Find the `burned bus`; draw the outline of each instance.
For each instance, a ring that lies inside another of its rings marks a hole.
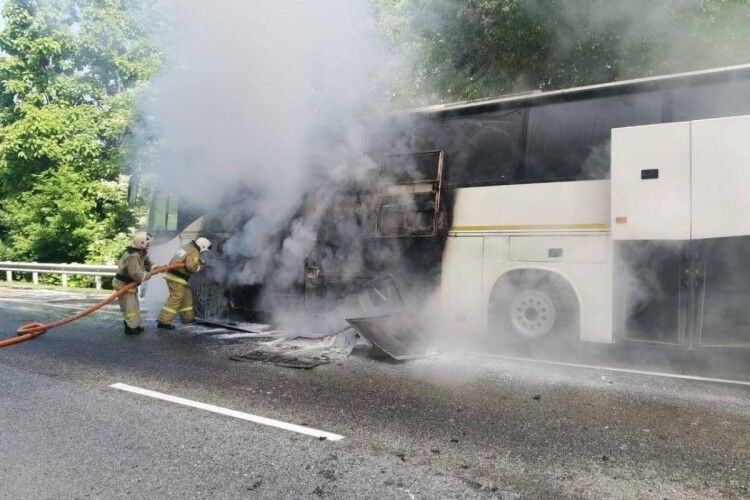
[[[315,297],[342,298],[369,281],[389,274],[407,299],[419,303],[437,297],[441,325],[451,331],[531,344],[564,338],[603,343],[626,342],[666,344],[687,347],[750,347],[750,272],[745,264],[750,256],[750,140],[750,64],[724,68],[546,92],[534,92],[490,100],[434,106],[398,114],[398,139],[380,140],[375,173],[355,186],[340,186],[318,228],[318,240],[311,254],[299,262],[299,280],[282,291],[261,285],[222,290],[227,312],[264,310],[264,296],[298,309],[322,304]],[[175,237],[185,241],[211,228],[167,193],[156,193],[151,211],[150,228],[163,242]],[[343,272],[343,263],[351,252],[360,254],[357,272]],[[357,235],[336,235],[356,218]],[[214,230],[208,237],[221,241],[229,235]]]

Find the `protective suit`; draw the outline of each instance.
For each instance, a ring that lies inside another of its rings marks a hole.
[[[169,271],[164,275],[169,291],[169,296],[159,315],[157,322],[157,328],[171,330],[175,328],[172,322],[178,313],[183,324],[192,323],[195,319],[193,297],[188,280],[191,275],[201,270],[202,263],[199,255],[210,248],[210,242],[204,238],[199,238],[183,246],[171,260],[169,264],[184,263],[185,268]]]
[[[150,236],[144,233],[137,233],[133,239],[133,244],[128,248],[119,261],[117,273],[113,281],[113,286],[116,291],[133,282],[140,283],[149,279],[152,263],[148,255]],[[137,334],[142,332],[140,307],[138,295],[138,285],[118,298],[119,305],[123,316],[125,327],[125,333],[129,335]]]

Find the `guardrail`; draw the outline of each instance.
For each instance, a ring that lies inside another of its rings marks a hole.
[[[39,274],[60,274],[62,278],[62,287],[68,287],[68,276],[73,275],[83,275],[94,276],[96,289],[101,289],[102,285],[101,277],[111,277],[115,276],[118,266],[110,265],[61,264],[34,263],[22,262],[5,262],[0,262],[0,271],[5,271],[6,275],[6,282],[13,283],[13,272],[32,273],[32,282],[37,285],[39,281]]]

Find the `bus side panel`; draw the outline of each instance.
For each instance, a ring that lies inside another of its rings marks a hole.
[[[609,229],[610,207],[610,182],[606,180],[507,185],[457,189],[453,215],[453,226],[451,230],[455,232],[480,232],[500,231],[515,232],[568,231],[605,231]]]
[[[460,334],[481,332],[485,327],[485,303],[482,298],[482,271],[484,247],[484,239],[480,237],[449,237],[447,243],[443,257],[442,271],[440,288],[443,320],[449,329],[455,331]]]
[[[504,273],[516,269],[538,269],[557,274],[567,281],[576,293],[580,309],[581,339],[596,342],[612,342],[612,244],[609,235],[609,181],[578,181],[574,182],[512,185],[458,189],[448,247],[444,257],[442,289],[443,303],[449,314],[458,315],[451,308],[465,311],[467,324],[474,330],[486,330],[489,298],[493,288]],[[481,267],[472,261],[481,257]],[[459,290],[462,286],[469,290],[465,295]],[[477,296],[477,283],[480,283],[481,293]]]

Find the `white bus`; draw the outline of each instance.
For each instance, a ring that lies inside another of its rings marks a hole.
[[[413,290],[433,289],[441,299],[442,321],[452,329],[528,344],[564,337],[599,343],[650,342],[688,347],[750,347],[750,265],[750,171],[750,65],[724,68],[548,92],[537,92],[490,100],[430,107],[407,112],[398,122],[409,126],[390,149],[381,147],[383,179],[376,190],[358,192],[354,197],[373,214],[366,245],[399,245],[407,259],[395,267],[377,263],[369,278],[390,271],[408,294],[415,275],[424,277]],[[207,227],[188,226],[195,218],[177,208],[175,199],[161,194],[151,215],[152,230],[169,237],[181,234],[184,240]],[[259,291],[242,289],[229,292],[231,308],[250,308]],[[326,269],[325,277],[335,282],[335,269]],[[400,281],[399,272],[407,268],[410,276]],[[297,292],[306,293],[310,287],[302,283]]]

